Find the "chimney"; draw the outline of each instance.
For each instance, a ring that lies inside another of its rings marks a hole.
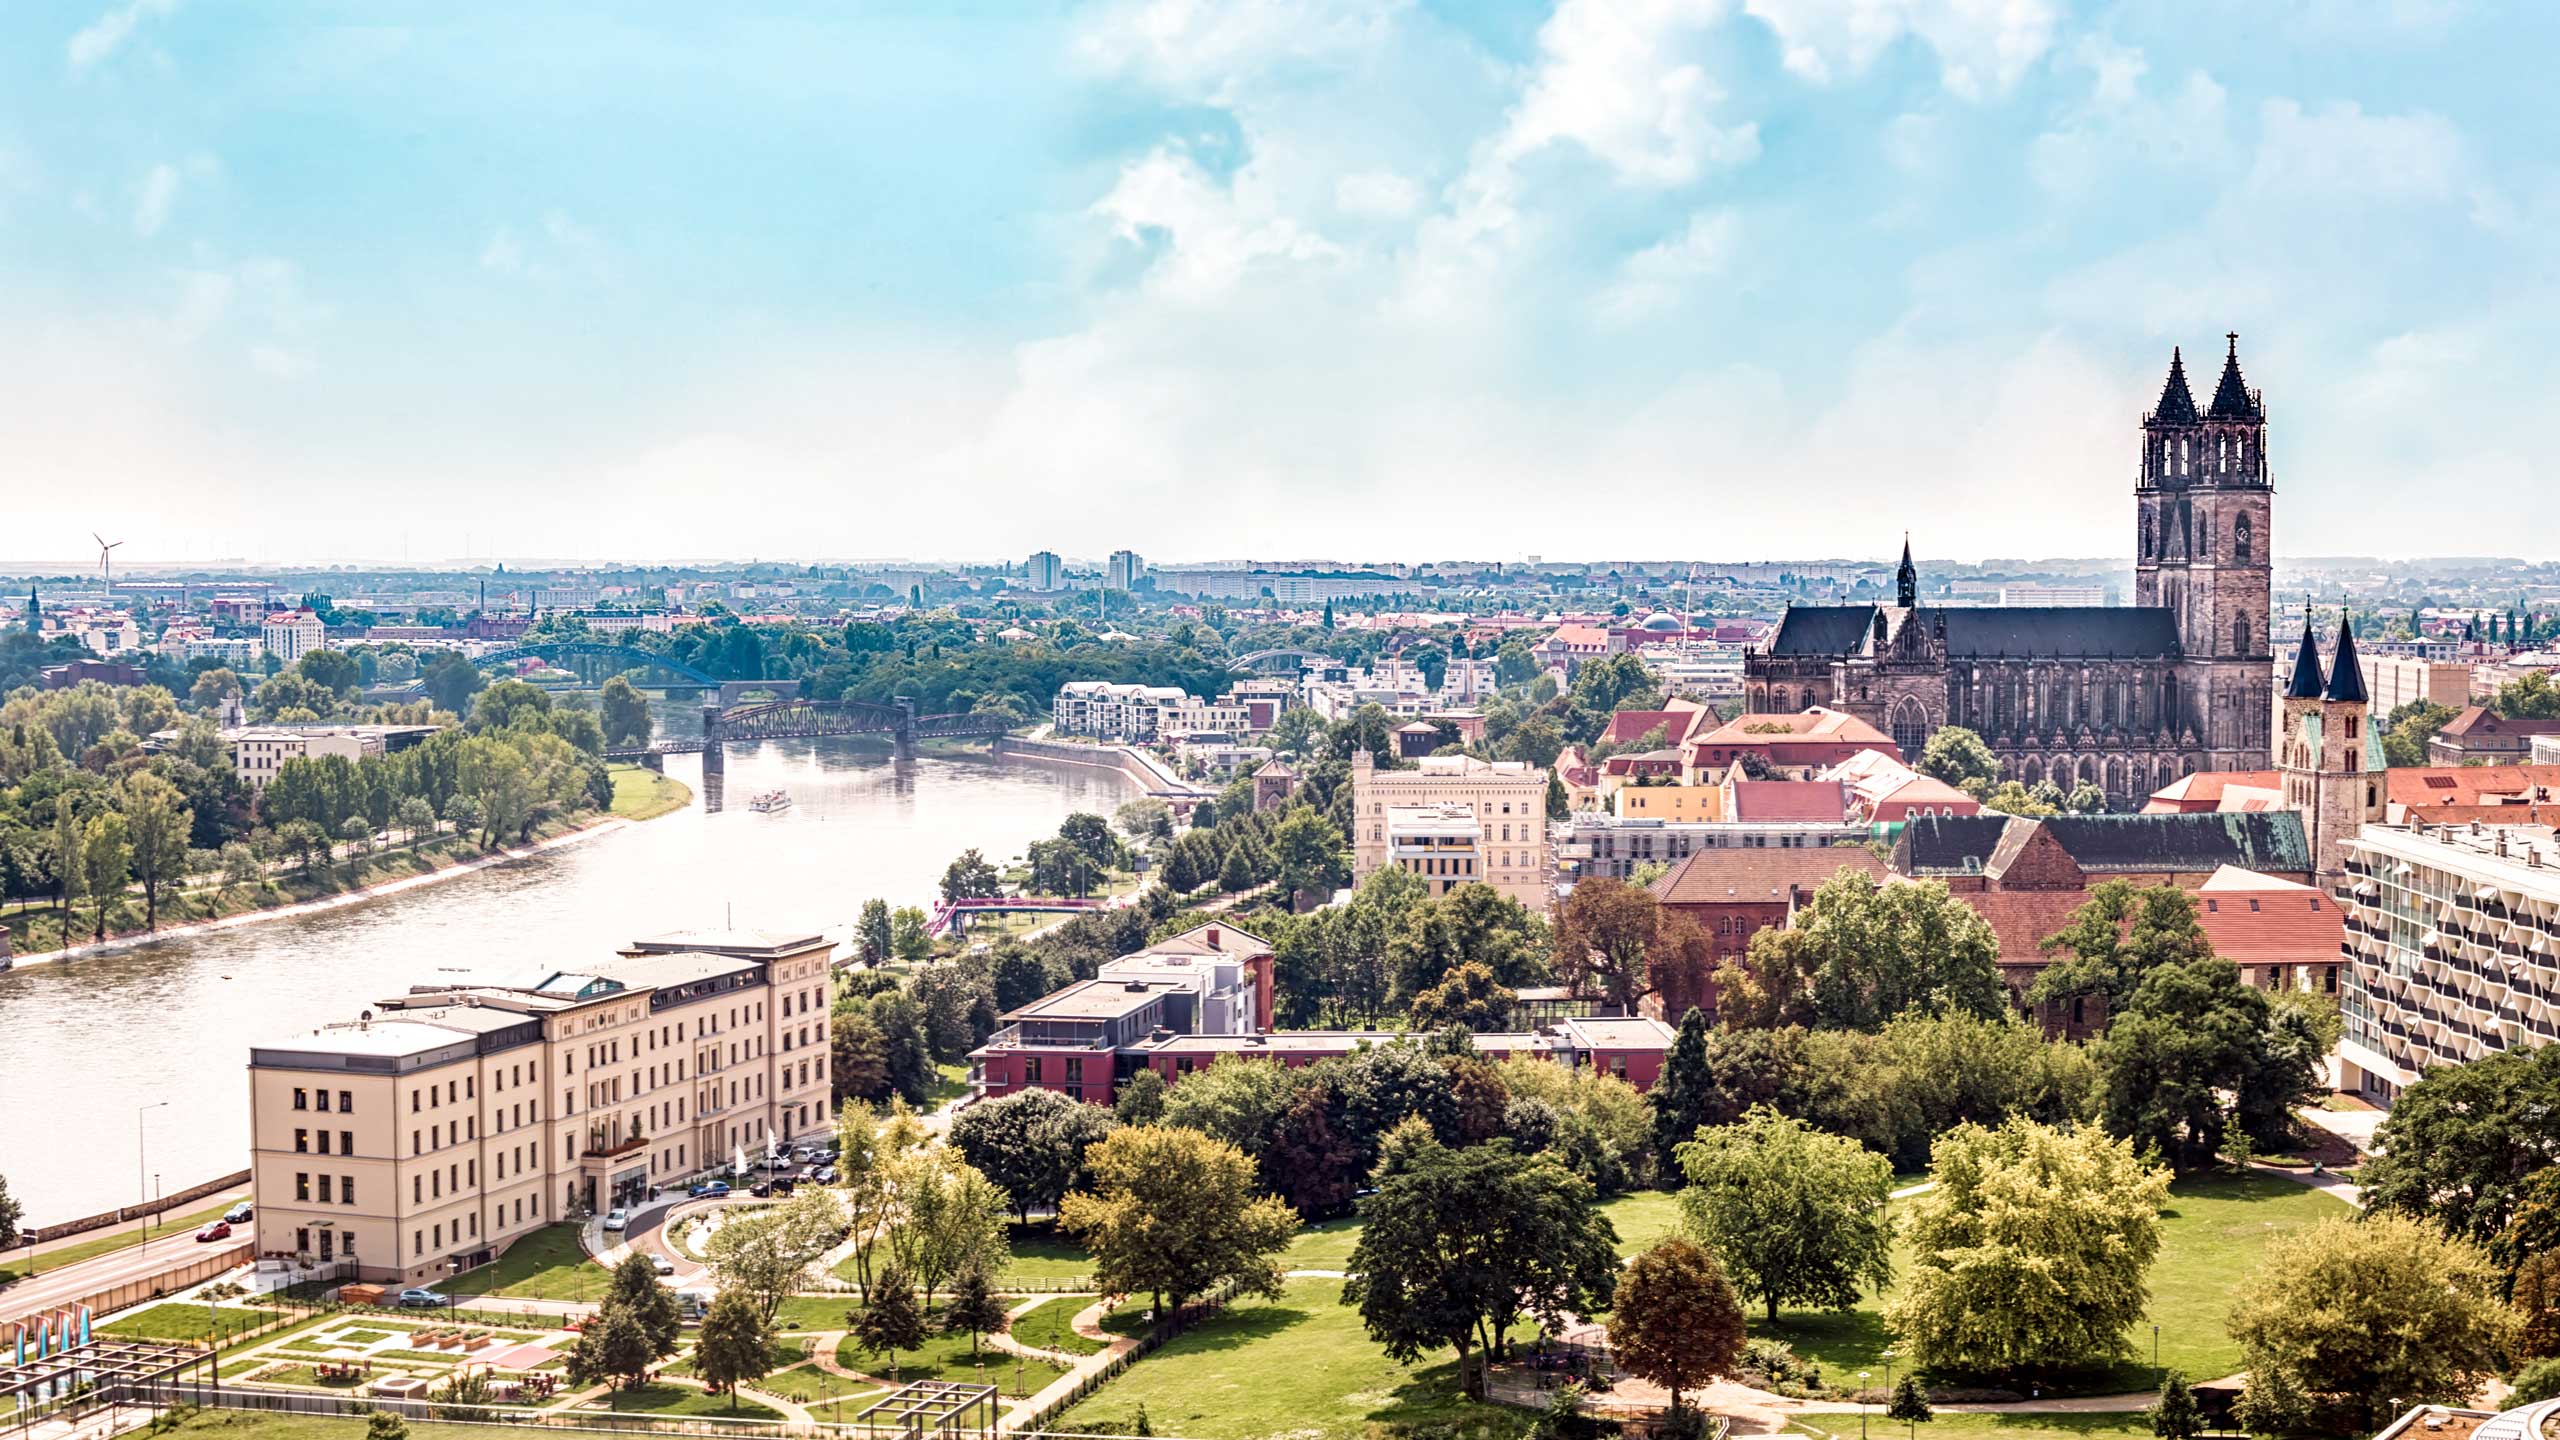
[[[1221,929],[1214,924],[1208,927],[1206,935],[1206,942],[1209,948],[1216,950],[1221,948]]]

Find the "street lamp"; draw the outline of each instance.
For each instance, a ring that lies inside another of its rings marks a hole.
[[[2160,1325],[2155,1321],[2151,1326],[2153,1337],[2153,1356],[2156,1384],[2164,1378],[2160,1368],[2159,1350],[2160,1342]]]
[[[1859,1410],[1861,1421],[1861,1440],[1866,1440],[1868,1423],[1868,1411],[1872,1408],[1870,1404],[1862,1401],[1859,1406]],[[1865,1383],[1870,1377],[1871,1372],[1861,1371],[1859,1375],[1862,1391],[1867,1388]]]
[[[151,1216],[149,1206],[149,1178],[144,1117],[148,1110],[164,1107],[171,1103],[165,1100],[137,1105],[137,1145],[138,1167],[137,1183],[141,1201],[140,1234],[147,1239]]]

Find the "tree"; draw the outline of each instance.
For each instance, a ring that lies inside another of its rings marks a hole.
[[[949,1140],[965,1160],[1006,1193],[1018,1219],[1027,1224],[1033,1211],[1054,1208],[1081,1176],[1085,1149],[1108,1134],[1116,1123],[1110,1111],[1047,1089],[1031,1088],[963,1109],[952,1121]]]
[[[1158,1122],[1164,1111],[1168,1088],[1161,1074],[1150,1068],[1138,1070],[1123,1083],[1113,1105],[1114,1117],[1123,1125],[1150,1125]]]
[[[941,884],[941,897],[946,902],[968,899],[992,898],[1000,894],[1000,881],[996,869],[976,847],[965,850],[946,867]]]
[[[1400,1129],[1376,1178],[1376,1191],[1358,1206],[1365,1225],[1348,1265],[1342,1303],[1357,1306],[1367,1333],[1397,1360],[1412,1364],[1426,1351],[1447,1345],[1457,1352],[1463,1388],[1470,1397],[1483,1396],[1483,1375],[1471,1359],[1500,1345],[1511,1326],[1528,1315],[1556,1325],[1568,1314],[1588,1314],[1608,1306],[1618,1278],[1615,1232],[1595,1204],[1591,1187],[1548,1155],[1522,1156],[1503,1140],[1455,1149],[1442,1146],[1417,1122]]]
[[[375,1409],[368,1414],[366,1428],[366,1440],[409,1440],[410,1432],[406,1420],[394,1411]]]
[[[1319,1083],[1299,1087],[1286,1110],[1276,1119],[1259,1161],[1264,1184],[1308,1221],[1341,1214],[1349,1209],[1359,1180],[1356,1150],[1337,1133],[1330,1118],[1327,1088]]]
[[[1998,971],[1999,939],[1986,920],[1936,881],[1887,883],[1862,870],[1844,868],[1825,881],[1787,929],[1756,933],[1740,962],[1729,962],[1717,972],[1720,1020],[1729,1028],[1799,1023],[1823,1028],[1873,1030],[1913,1010],[1995,1017],[2007,1012],[2007,995]]]
[[[1648,1095],[1652,1111],[1652,1143],[1659,1175],[1669,1176],[1679,1173],[1677,1146],[1695,1139],[1701,1126],[1709,1123],[1713,1075],[1709,1058],[1709,1027],[1704,1010],[1693,1009],[1684,1015],[1664,1063]]]
[[[1499,982],[1491,969],[1480,963],[1468,962],[1451,971],[1439,985],[1414,995],[1410,1009],[1412,1021],[1416,1029],[1435,1030],[1456,1026],[1472,1031],[1496,1031],[1508,1025],[1518,1002],[1517,993]]]
[[[772,1333],[756,1302],[745,1293],[723,1290],[716,1294],[704,1317],[694,1352],[696,1371],[712,1394],[727,1393],[734,1412],[738,1385],[762,1379],[772,1369]]]
[[[615,1268],[606,1298],[567,1355],[567,1368],[572,1383],[582,1386],[608,1380],[618,1388],[644,1383],[652,1364],[673,1352],[679,1325],[674,1296],[658,1283],[651,1258],[635,1252]]]
[[[2560,1254],[2542,1250],[2526,1258],[2515,1273],[2510,1299],[2519,1323],[2514,1353],[2525,1360],[2560,1356]],[[0,1191],[0,1210],[5,1210],[5,1191]],[[0,1233],[5,1233],[5,1223],[0,1223]]]
[[[2157,1402],[2148,1414],[2153,1434],[2163,1440],[2193,1440],[2204,1428],[2201,1412],[2184,1372],[2175,1368],[2164,1373],[2160,1383]]]
[[[869,1353],[889,1356],[895,1380],[898,1352],[920,1348],[926,1337],[925,1320],[913,1284],[893,1260],[864,1291],[865,1304],[847,1315],[853,1335]]]
[[[681,1313],[674,1294],[658,1282],[653,1263],[648,1257],[634,1253],[612,1269],[606,1297],[598,1309],[611,1309],[630,1318],[649,1347],[652,1359],[674,1353],[681,1333]]]
[[[1312,806],[1302,803],[1290,806],[1273,831],[1272,843],[1279,869],[1279,882],[1285,891],[1289,909],[1296,910],[1303,892],[1329,893],[1348,877],[1349,868],[1341,831]]]
[[[1939,727],[1930,734],[1914,767],[1921,773],[1962,790],[1980,800],[1999,782],[2002,765],[1978,733],[1966,727],[1948,725]]]
[[[95,923],[92,939],[104,939],[110,907],[122,894],[130,879],[132,854],[125,817],[114,810],[103,810],[89,820],[81,851],[87,888],[92,898]]]
[[[913,965],[932,959],[932,941],[928,928],[928,918],[922,908],[901,906],[891,911],[891,951],[897,959]]]
[[[2269,1240],[2259,1267],[2234,1294],[2226,1323],[2254,1381],[2281,1376],[2330,1427],[2369,1429],[2387,1419],[2397,1403],[2464,1403],[2499,1367],[2514,1328],[2513,1317],[2497,1297],[2497,1271],[2479,1247],[2399,1214],[2369,1214],[2358,1219],[2334,1218]]]
[[[2103,1082],[2103,1113],[2108,1129],[2185,1167],[2212,1164],[2235,1112],[2254,1120],[2252,1139],[2279,1144],[2291,1138],[2294,1107],[2314,1098],[2331,1037],[2299,1026],[2278,1027],[2278,1008],[2264,991],[2247,985],[2231,961],[2210,958],[2160,965],[2148,971],[2092,1050]]]
[[[1091,864],[1094,869],[1108,871],[1120,857],[1120,848],[1109,823],[1101,815],[1081,811],[1070,814],[1058,827],[1058,838],[1075,847]]]
[[[1912,1200],[1902,1223],[1914,1257],[1899,1292],[1885,1304],[1886,1326],[1915,1365],[1928,1370],[1997,1375],[2029,1367],[2072,1366],[2130,1357],[2127,1334],[2147,1303],[2146,1276],[2159,1248],[2158,1213],[2167,1195],[2168,1172],[2143,1164],[2129,1144],[2086,1129],[2067,1131],[2014,1119],[1996,1130],[1966,1124],[1941,1137],[1934,1150],[1936,1185]]]
[[[56,798],[52,836],[54,881],[62,944],[69,945],[74,903],[88,893],[87,832],[70,793],[63,793]]]
[[[157,899],[163,885],[183,879],[194,818],[175,786],[148,771],[136,771],[121,782],[119,799],[132,836],[134,874],[144,888],[147,928],[157,931]]]
[[[243,682],[237,673],[227,667],[215,667],[198,674],[189,690],[189,701],[197,710],[209,713],[218,710],[224,701],[244,694]]]
[[[0,1176],[0,1251],[15,1247],[19,1242],[23,1210],[21,1204],[10,1194],[5,1176]]]
[[[983,1265],[973,1261],[954,1275],[950,1295],[944,1307],[943,1322],[945,1334],[969,1334],[973,1359],[977,1355],[980,1335],[1005,1331],[1008,1321],[1008,1307],[995,1290]]]
[[[1142,843],[1171,840],[1174,834],[1172,810],[1164,801],[1149,797],[1142,797],[1123,803],[1114,813],[1114,823],[1134,841]]]
[[[944,1280],[973,1263],[994,1274],[1011,1262],[1005,1221],[1010,1205],[1004,1192],[947,1147],[918,1148],[900,1153],[890,1161],[887,1185],[901,1210],[888,1232],[888,1244],[901,1271],[922,1285],[928,1301]]]
[[[2470,1063],[2432,1067],[2402,1092],[2374,1136],[2374,1158],[2358,1174],[2369,1207],[2433,1220],[2449,1233],[2483,1244],[2495,1243],[2532,1194],[2535,1173],[2560,1163],[2560,1046],[2541,1045],[2498,1051]]]
[[[2160,965],[2209,958],[2213,952],[2199,922],[2194,897],[2170,884],[2141,887],[2120,879],[2093,886],[2089,899],[2073,911],[2064,928],[2041,942],[2041,949],[2058,957],[2039,974],[2028,998],[2033,1002],[2103,995],[2111,1009],[2119,1007],[2149,972]]]
[[[1674,1434],[1680,1432],[1681,1391],[1698,1387],[1731,1370],[1743,1350],[1744,1318],[1740,1302],[1716,1257],[1687,1240],[1672,1236],[1635,1255],[1618,1281],[1607,1328],[1612,1359],[1631,1374],[1662,1386],[1670,1395]]]
[[[1596,983],[1606,1001],[1620,1013],[1633,1013],[1633,1002],[1647,991],[1647,958],[1655,939],[1659,905],[1651,893],[1610,877],[1595,877],[1578,883],[1562,906],[1553,934],[1555,970],[1577,988]]]
[[[1889,1161],[1851,1140],[1824,1134],[1761,1105],[1732,1125],[1704,1127],[1675,1151],[1689,1185],[1679,1193],[1685,1229],[1717,1253],[1744,1292],[1760,1298],[1773,1324],[1782,1305],[1806,1305],[1843,1312],[1854,1308],[1865,1288],[1882,1290],[1891,1279],[1891,1229],[1885,1213],[1892,1175]]]
[[[2430,742],[2445,724],[2456,718],[2459,712],[2450,707],[2421,700],[2400,705],[2377,722],[2386,766],[2390,768],[2415,768],[2433,764],[2429,752]]]
[[[2555,685],[2547,672],[2533,670],[2500,687],[2493,708],[2499,717],[2507,719],[2542,720],[2560,718],[2560,685]],[[2511,634],[2515,628],[2511,618],[2509,629]]]
[[[1086,1152],[1093,1188],[1068,1194],[1060,1208],[1061,1225],[1094,1256],[1096,1284],[1107,1293],[1148,1294],[1159,1317],[1173,1314],[1186,1301],[1220,1285],[1234,1285],[1243,1292],[1278,1296],[1283,1270],[1277,1259],[1295,1235],[1296,1217],[1280,1199],[1253,1196],[1254,1165],[1240,1149],[1200,1133],[1167,1125],[1122,1127]]]
[[[1241,894],[1252,889],[1259,883],[1245,845],[1240,843],[1229,848],[1218,874],[1217,884],[1221,892],[1232,895]]]
[[[736,1292],[753,1302],[758,1320],[769,1327],[783,1300],[799,1287],[813,1266],[840,1238],[844,1227],[843,1215],[831,1190],[814,1186],[796,1190],[790,1200],[759,1213],[731,1217],[712,1237],[704,1256],[722,1294]]]
[[[607,679],[601,689],[599,700],[600,721],[604,743],[615,748],[643,746],[649,742],[654,722],[646,697],[623,676],[617,675]]]
[[[1894,1386],[1886,1413],[1887,1418],[1903,1422],[1914,1429],[1910,1432],[1916,1436],[1916,1424],[1930,1422],[1935,1418],[1926,1393],[1916,1376],[1907,1372]]]
[[[856,925],[855,939],[858,955],[864,963],[876,966],[888,960],[892,952],[892,931],[889,907],[885,899],[873,898],[863,902]]]

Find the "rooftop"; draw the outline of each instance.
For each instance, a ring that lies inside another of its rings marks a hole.
[[[676,931],[632,941],[630,952],[649,953],[698,952],[753,958],[780,958],[831,943],[818,933],[723,928]]]
[[[1862,845],[1812,848],[1772,848],[1710,847],[1696,851],[1653,882],[1649,889],[1662,904],[1766,903],[1785,900],[1795,891],[1810,892],[1844,868],[1881,878],[1887,873],[1884,864]]]

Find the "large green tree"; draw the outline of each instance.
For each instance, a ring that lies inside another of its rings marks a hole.
[[[1826,1135],[1764,1107],[1755,1107],[1738,1124],[1704,1127],[1675,1151],[1688,1183],[1679,1196],[1685,1230],[1719,1255],[1743,1292],[1759,1298],[1773,1324],[1782,1304],[1848,1311],[1867,1289],[1882,1290],[1891,1279],[1891,1231],[1886,1212],[1892,1172],[1886,1159],[1843,1137]]]
[[[2374,1157],[2358,1175],[2365,1201],[2371,1208],[2430,1218],[2451,1233],[2484,1244],[2494,1242],[2518,1212],[2537,1173],[2560,1163],[2560,1046],[2542,1045],[2498,1051],[2470,1063],[2433,1067],[2401,1093],[2375,1134]]]
[[[1695,1138],[1699,1129],[1710,1121],[1713,1073],[1709,1056],[1710,1029],[1704,1010],[1691,1009],[1684,1017],[1648,1097],[1652,1112],[1651,1138],[1659,1173],[1667,1176],[1678,1173],[1677,1147]]]
[[[1124,1126],[1086,1152],[1092,1189],[1068,1194],[1061,1208],[1061,1225],[1093,1254],[1096,1282],[1105,1292],[1150,1295],[1157,1316],[1169,1315],[1190,1299],[1221,1285],[1235,1285],[1241,1292],[1277,1296],[1283,1271],[1278,1259],[1296,1233],[1296,1216],[1280,1199],[1254,1195],[1254,1164],[1240,1149],[1199,1132],[1168,1126]]]
[[[618,675],[606,679],[599,697],[599,716],[604,743],[616,747],[645,746],[649,741],[653,727],[653,720],[646,697],[624,677]]]
[[[1463,1387],[1471,1397],[1484,1394],[1483,1375],[1474,1358],[1495,1348],[1515,1322],[1532,1315],[1550,1324],[1607,1307],[1618,1279],[1614,1230],[1595,1204],[1592,1189],[1549,1155],[1522,1156],[1503,1140],[1455,1149],[1443,1146],[1418,1122],[1397,1133],[1372,1195],[1359,1204],[1364,1226],[1351,1258],[1342,1302],[1358,1307],[1366,1330],[1394,1358],[1409,1363],[1444,1345],[1457,1351]]]
[[[744,1292],[723,1290],[715,1296],[703,1320],[693,1356],[698,1375],[713,1394],[728,1394],[732,1412],[736,1409],[737,1387],[762,1379],[772,1368],[772,1332],[756,1301]]]
[[[950,1141],[966,1161],[1007,1193],[1018,1219],[1027,1223],[1034,1211],[1053,1209],[1081,1177],[1086,1149],[1114,1129],[1113,1112],[1044,1088],[1031,1088],[965,1108],[951,1121]]]
[[[1635,1255],[1617,1284],[1607,1328],[1612,1359],[1631,1374],[1661,1386],[1669,1393],[1676,1435],[1684,1390],[1697,1388],[1731,1371],[1743,1351],[1744,1319],[1740,1300],[1714,1255],[1685,1239],[1671,1236]]]
[[[706,1260],[722,1294],[737,1293],[753,1303],[758,1320],[769,1327],[782,1302],[801,1285],[817,1262],[844,1234],[844,1215],[833,1192],[813,1185],[795,1192],[790,1200],[762,1212],[730,1217],[714,1234],[705,1251]]]
[[[2069,1132],[2016,1119],[1995,1130],[1968,1125],[1944,1135],[1935,1148],[1934,1186],[1911,1200],[1903,1221],[1912,1265],[1885,1308],[1886,1325],[1905,1355],[1923,1370],[1998,1377],[2027,1369],[2096,1364],[2130,1357],[2129,1331],[2148,1303],[2147,1275],[2160,1247],[2158,1216],[2167,1195],[2168,1173],[2143,1163],[2130,1144],[2084,1128]]]
[[[2322,1087],[2322,1066],[2333,1036],[2305,1023],[2279,1023],[2303,1012],[2246,983],[2230,961],[2207,958],[2153,966],[2111,1017],[2107,1034],[2091,1049],[2103,1080],[2102,1109],[2109,1130],[2170,1159],[2181,1168],[2211,1164],[2236,1116],[2261,1144],[2281,1144],[2293,1139],[2295,1106],[2311,1102]]]
[[[1884,881],[1865,871],[1845,867],[1821,884],[1788,928],[1757,933],[1743,958],[1719,969],[1720,1020],[1729,1026],[1805,1024],[1822,1028],[1873,1030],[1909,1010],[1997,1017],[2008,1008],[1998,970],[1999,942],[1989,923],[1939,882]]]
[[[2213,952],[2199,922],[2195,900],[2189,893],[2171,885],[2138,886],[2125,880],[2111,880],[2095,885],[2061,930],[2040,943],[2054,959],[2038,976],[2029,996],[2033,1002],[2089,996],[2101,997],[2118,1007],[2156,966],[2208,958]]]

